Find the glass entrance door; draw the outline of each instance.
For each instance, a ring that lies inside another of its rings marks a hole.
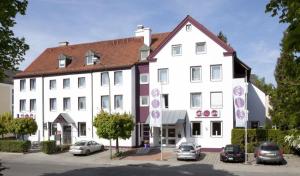
[[[164,125],[162,129],[162,142],[163,146],[175,146],[176,144],[176,130],[175,125]]]

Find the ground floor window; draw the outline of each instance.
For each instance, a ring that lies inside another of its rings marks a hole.
[[[222,136],[222,122],[220,121],[212,121],[211,124],[211,136],[218,137]]]
[[[48,122],[48,124],[49,136],[54,135],[56,135],[57,131],[57,124],[56,123]]]
[[[192,136],[200,136],[201,134],[201,122],[192,122],[191,124],[191,128]]]
[[[86,136],[86,123],[84,122],[78,122],[78,130],[79,134],[78,132],[79,135],[77,136]]]
[[[251,128],[258,128],[259,126],[259,121],[251,121]]]

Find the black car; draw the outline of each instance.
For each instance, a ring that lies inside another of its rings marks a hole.
[[[243,150],[241,149],[239,145],[226,145],[223,149],[220,154],[220,161],[227,162],[244,162],[245,160],[245,154]]]

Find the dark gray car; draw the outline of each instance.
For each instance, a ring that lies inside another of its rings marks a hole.
[[[264,142],[257,147],[255,152],[254,155],[256,158],[256,162],[257,164],[262,163],[275,163],[282,164],[284,160],[283,156],[283,152],[277,144],[270,142]]]

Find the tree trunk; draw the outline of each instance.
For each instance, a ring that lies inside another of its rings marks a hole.
[[[116,142],[116,153],[119,153],[119,142],[117,137]]]

